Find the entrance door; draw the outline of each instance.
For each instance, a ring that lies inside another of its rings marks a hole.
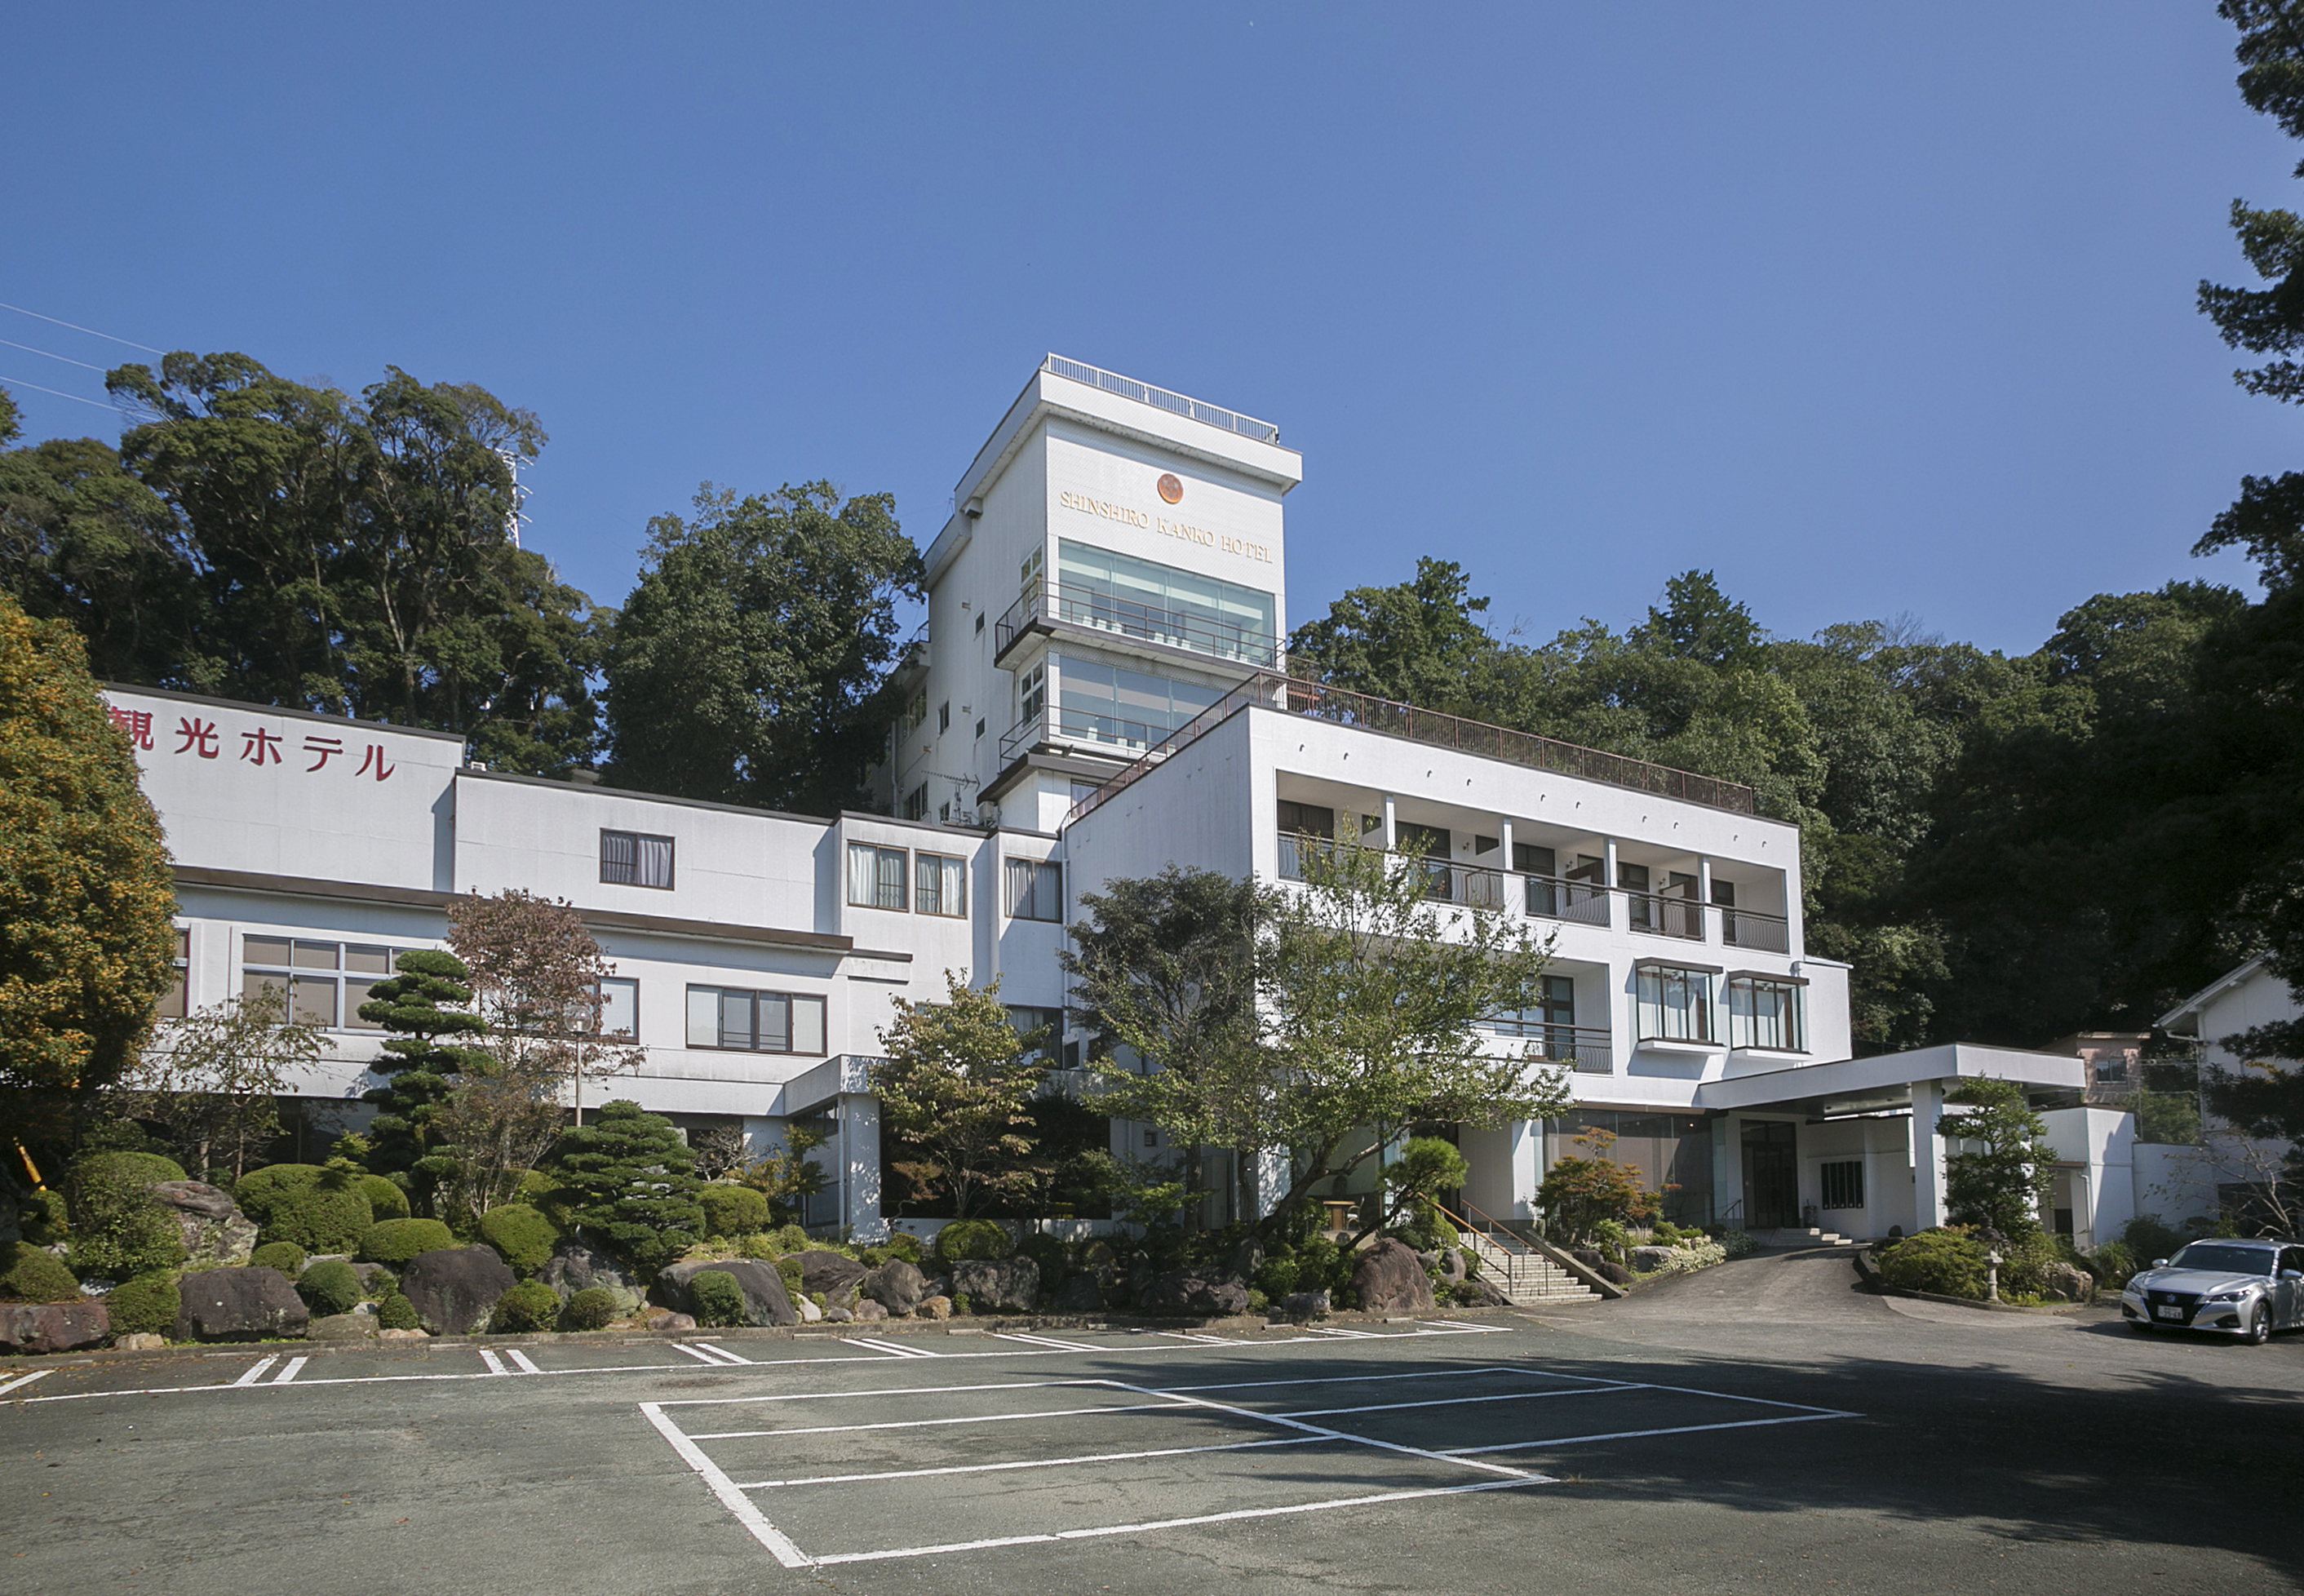
[[[1743,1129],[1744,1181],[1748,1228],[1768,1229],[1794,1227],[1799,1221],[1799,1200],[1796,1125],[1785,1122],[1748,1123]]]

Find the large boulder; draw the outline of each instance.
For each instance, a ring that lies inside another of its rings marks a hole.
[[[640,1279],[607,1253],[577,1240],[560,1243],[538,1275],[564,1302],[578,1291],[592,1288],[606,1289],[615,1295],[619,1317],[639,1311],[646,1296]]]
[[[839,1253],[818,1250],[810,1250],[796,1254],[801,1271],[803,1294],[811,1295],[821,1293],[831,1298],[859,1286],[868,1272],[865,1266],[857,1261]]]
[[[1649,1273],[1670,1269],[1674,1263],[1674,1249],[1669,1246],[1654,1244],[1645,1244],[1632,1248],[1631,1267],[1637,1273]]]
[[[1459,1304],[1464,1303],[1468,1294],[1478,1296],[1477,1306],[1509,1307],[1512,1303],[1507,1292],[1491,1279],[1485,1277],[1473,1277],[1455,1286]]]
[[[176,1340],[240,1341],[304,1336],[310,1320],[310,1312],[286,1276],[267,1267],[220,1268],[185,1275],[179,1283],[180,1305],[174,1333]]]
[[[1284,1298],[1282,1305],[1285,1312],[1294,1319],[1316,1319],[1327,1317],[1331,1311],[1330,1295],[1324,1290],[1291,1293]]]
[[[2085,1271],[2067,1262],[2057,1261],[2047,1265],[2043,1272],[2046,1295],[2057,1300],[2086,1303],[2094,1298],[2096,1288],[2093,1278]]]
[[[1157,1274],[1139,1298],[1139,1306],[1151,1312],[1212,1316],[1240,1314],[1249,1311],[1247,1288],[1216,1268],[1187,1268]]]
[[[108,1312],[100,1300],[50,1303],[0,1303],[0,1353],[31,1354],[68,1351],[100,1344],[109,1334]]]
[[[314,1319],[308,1329],[308,1338],[318,1341],[357,1343],[376,1338],[381,1327],[377,1316],[372,1313],[346,1312]]]
[[[191,1268],[234,1267],[246,1264],[255,1246],[259,1227],[243,1215],[230,1194],[209,1184],[187,1179],[152,1183],[145,1188],[178,1225]]]
[[[1414,1250],[1396,1239],[1384,1238],[1360,1254],[1353,1266],[1351,1283],[1362,1311],[1377,1313],[1428,1312],[1436,1311],[1436,1303],[1429,1277]]]
[[[707,1269],[724,1271],[735,1279],[743,1295],[748,1323],[757,1326],[791,1326],[802,1322],[775,1268],[772,1264],[749,1260],[683,1261],[667,1266],[657,1274],[660,1288],[682,1311],[694,1311],[688,1287],[694,1276]]]
[[[1098,1312],[1105,1306],[1102,1291],[1094,1274],[1082,1272],[1070,1275],[1058,1286],[1054,1300],[1055,1310],[1065,1312]]]
[[[862,1277],[858,1286],[863,1297],[877,1303],[892,1314],[903,1315],[911,1313],[928,1293],[925,1276],[915,1266],[901,1259],[888,1261]]]
[[[1013,1257],[996,1260],[969,1260],[954,1264],[951,1274],[954,1295],[967,1295],[972,1312],[1031,1312],[1038,1305],[1040,1275],[1037,1263],[1028,1258]]]
[[[512,1271],[495,1250],[485,1244],[421,1252],[406,1266],[400,1289],[414,1307],[423,1327],[435,1334],[469,1334],[482,1327],[497,1300],[518,1282]]]

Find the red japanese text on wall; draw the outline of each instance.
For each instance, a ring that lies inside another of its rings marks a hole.
[[[276,767],[310,776],[333,769],[354,778],[369,777],[380,782],[389,779],[396,768],[381,743],[314,734],[306,734],[292,748],[293,738],[260,725],[250,729],[224,732],[217,721],[195,714],[178,716],[173,734],[174,748],[156,747],[154,713],[115,707],[108,708],[112,723],[139,749],[180,758],[216,760],[224,759],[235,739],[238,746],[232,762],[251,764],[260,768]]]

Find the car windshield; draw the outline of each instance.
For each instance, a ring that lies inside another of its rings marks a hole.
[[[2171,1267],[2200,1270],[2270,1276],[2277,1255],[2273,1249],[2194,1242],[2182,1247],[2171,1261]]]

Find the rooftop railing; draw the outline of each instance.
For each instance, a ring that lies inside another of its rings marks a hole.
[[[1749,786],[1300,679],[1261,671],[1181,726],[1072,808],[1069,822],[1083,819],[1241,709],[1253,705],[1352,726],[1742,814],[1756,813],[1754,791]]]
[[[1280,429],[1274,424],[1052,353],[1046,355],[1040,369],[1266,443],[1277,443]]]

